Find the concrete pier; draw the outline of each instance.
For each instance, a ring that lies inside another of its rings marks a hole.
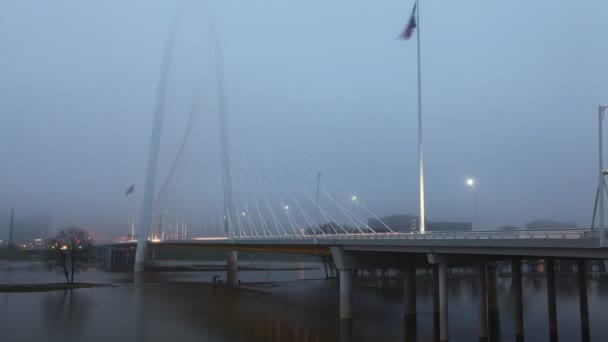
[[[340,319],[352,319],[352,281],[353,271],[349,269],[340,269],[339,272],[340,299]]]
[[[404,272],[404,319],[406,330],[410,333],[416,330],[416,266],[409,266],[403,270]]]
[[[440,317],[440,342],[446,342],[449,340],[448,323],[448,309],[447,286],[447,264],[443,263],[438,265],[439,291]]]
[[[545,261],[545,267],[547,282],[547,297],[548,309],[549,331],[550,341],[557,341],[558,336],[557,325],[556,297],[555,273],[555,269],[554,260],[551,258],[546,258]]]
[[[123,270],[133,266],[134,262],[135,250],[132,248],[117,247],[107,246],[101,246],[96,248],[95,253],[96,263],[99,268],[105,271]]]
[[[107,248],[106,269],[107,271],[111,271],[113,262],[113,248]]]
[[[496,265],[492,264],[488,264],[486,268],[487,272],[486,276],[487,294],[488,320],[488,327],[489,337],[491,341],[495,341],[500,334],[500,316],[498,303],[497,284],[497,278]]]
[[[431,287],[432,291],[432,301],[433,309],[432,307],[433,321],[434,325],[438,331],[440,313],[439,296],[439,276],[438,265],[434,264],[432,267],[432,283]]]
[[[581,341],[590,341],[589,315],[588,310],[587,285],[587,280],[586,267],[585,260],[578,260],[578,271],[577,269],[579,292],[580,309],[581,329]]]
[[[517,342],[523,342],[524,338],[523,302],[522,293],[522,276],[521,263],[520,259],[516,259],[511,260],[512,278],[512,287],[513,299],[514,315],[515,333],[515,337]]]
[[[238,287],[238,259],[236,251],[226,251],[227,269],[227,285],[231,287]]]
[[[485,263],[483,263],[478,266],[479,303],[479,310],[478,314],[479,318],[478,322],[479,324],[478,328],[479,330],[479,341],[484,342],[488,340],[487,328],[487,299],[486,276],[486,270]]]

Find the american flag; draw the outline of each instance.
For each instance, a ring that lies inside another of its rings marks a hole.
[[[404,40],[409,40],[412,36],[414,32],[417,27],[416,19],[417,1],[414,5],[409,21],[407,25],[399,37]]]

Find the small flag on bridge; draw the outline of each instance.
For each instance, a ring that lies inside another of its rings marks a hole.
[[[133,184],[126,190],[125,195],[126,196],[127,196],[135,191],[134,184]]]
[[[406,27],[400,35],[399,38],[400,38],[404,40],[409,40],[412,36],[414,32],[417,27],[416,17],[417,5],[417,1],[414,5],[409,21]]]

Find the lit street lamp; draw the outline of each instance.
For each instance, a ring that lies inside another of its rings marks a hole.
[[[469,177],[466,181],[467,186],[471,187],[472,191],[473,189],[474,199],[475,219],[475,227],[479,229],[479,222],[478,207],[477,198],[476,187],[476,183],[474,179]]]

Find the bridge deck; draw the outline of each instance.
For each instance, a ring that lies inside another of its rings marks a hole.
[[[608,249],[599,248],[598,232],[594,230],[549,230],[547,231],[485,231],[461,232],[399,233],[345,234],[266,236],[242,236],[232,239],[221,237],[195,238],[186,240],[150,240],[149,245],[153,248],[201,248],[246,251],[312,254],[329,254],[331,246],[339,246],[343,249],[353,251],[467,255],[515,256],[608,259]],[[135,241],[115,244],[116,247],[133,245]]]

